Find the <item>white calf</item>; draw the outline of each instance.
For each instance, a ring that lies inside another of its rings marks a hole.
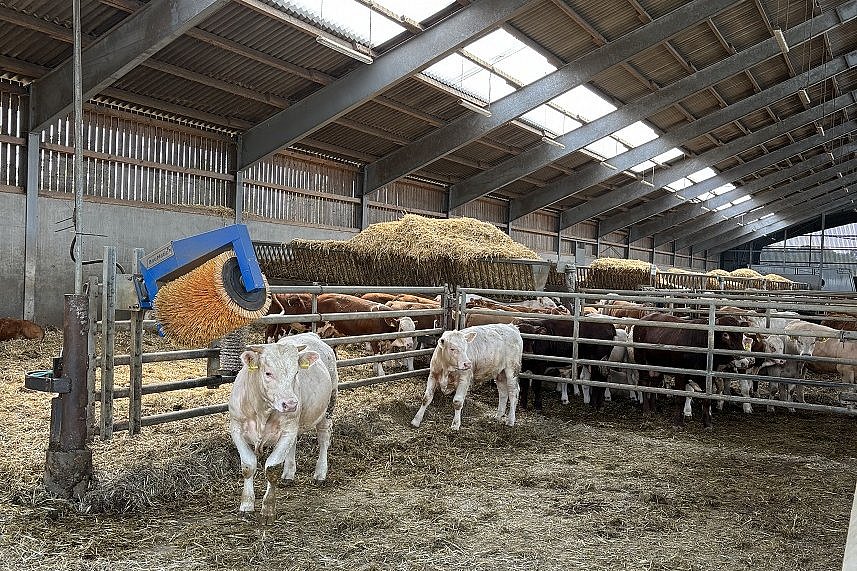
[[[327,459],[332,421],[331,415],[336,396],[338,378],[336,374],[334,353],[316,334],[308,333],[283,339],[275,344],[249,346],[241,357],[244,364],[233,385],[229,402],[230,434],[240,456],[242,473],[244,481],[239,511],[246,514],[255,511],[255,495],[253,480],[257,467],[257,458],[266,447],[271,449],[265,464],[267,486],[260,513],[262,523],[272,523],[275,517],[276,487],[284,482],[291,482],[295,475],[295,447],[298,434],[316,427],[319,443],[319,454],[314,475],[315,480],[323,481],[327,474]]]
[[[499,392],[498,407],[496,418],[500,422],[506,412],[507,400],[510,406],[505,424],[512,427],[515,422],[515,411],[519,392],[518,375],[520,371],[523,346],[523,341],[517,327],[506,324],[493,324],[469,327],[458,331],[448,331],[443,333],[432,355],[426,389],[422,404],[412,421],[412,426],[419,427],[438,387],[446,394],[456,393],[453,400],[454,416],[451,427],[454,431],[460,428],[462,410],[465,398],[472,382],[494,379]]]

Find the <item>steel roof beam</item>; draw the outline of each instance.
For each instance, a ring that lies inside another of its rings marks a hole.
[[[687,203],[686,201],[712,191],[726,184],[732,183],[778,163],[822,145],[827,145],[840,138],[849,135],[857,126],[853,121],[826,130],[824,135],[816,134],[780,148],[721,172],[714,176],[689,186],[674,193],[653,200],[634,210],[634,215],[643,220],[666,210],[680,206],[685,208],[630,228],[629,239],[632,241],[655,234],[685,220],[689,210],[691,216],[702,216],[707,212],[701,203]],[[722,194],[733,199],[742,193],[739,187]],[[618,215],[601,222],[605,225],[613,229],[612,219],[623,215]],[[723,203],[730,202],[727,198]]]
[[[654,175],[651,188],[641,184],[643,189],[632,188],[634,183],[618,188],[618,192],[625,190],[628,201],[648,195],[672,182],[745,151],[808,123],[815,121],[857,102],[857,91],[836,98],[829,107],[823,104],[811,107],[807,110],[745,136],[732,140],[727,144],[696,156],[677,162],[668,169],[658,172]],[[731,181],[729,177],[715,176],[672,193],[669,200],[654,200],[630,211],[615,215],[602,221],[601,226],[603,232],[611,232],[638,222],[668,209],[665,203],[675,206]],[[823,137],[817,134],[795,145],[813,147],[823,143],[827,138],[827,134]],[[785,147],[766,156],[775,157],[775,162],[787,158],[793,154]],[[749,174],[752,170],[736,167],[739,172]],[[767,160],[763,157],[750,163],[762,164]],[[635,239],[642,238],[643,234],[638,233]]]
[[[794,197],[796,201],[789,204],[779,203],[780,207],[775,209],[757,211],[758,217],[770,214],[779,215],[779,219],[797,214],[805,213],[808,207],[814,209],[816,205],[810,205],[811,202],[827,196],[832,192],[847,192],[846,186],[857,182],[857,173],[852,173],[842,178],[836,178],[824,184],[812,188],[805,192]],[[709,233],[707,238],[693,245],[694,250],[710,249],[729,240],[735,239],[778,221],[765,219],[738,226],[737,220],[732,227],[723,229],[713,233]]]
[[[771,192],[763,193],[756,201],[748,201],[739,205],[743,207],[749,203],[753,204],[741,209],[736,209],[735,213],[712,224],[702,227],[688,235],[675,241],[675,248],[682,249],[697,244],[721,233],[733,229],[738,223],[737,217],[753,211],[753,216],[757,217],[771,212],[775,212],[792,206],[788,201],[802,197],[797,193],[805,192],[810,193],[817,193],[820,187],[822,191],[829,190],[835,186],[836,182],[843,179],[838,178],[837,172],[846,173],[857,166],[857,160],[852,160],[841,164],[830,167],[819,172],[783,186]],[[819,187],[814,187],[818,183],[824,183]]]
[[[751,196],[747,200],[720,210],[716,209],[736,199],[734,193],[728,193],[729,199],[715,203],[707,201],[699,204],[689,204],[678,212],[687,219],[666,232],[653,234],[655,246],[674,241],[680,241],[705,229],[737,215],[742,214],[788,195],[787,186],[766,190],[789,179],[793,182],[800,180],[813,180],[817,182],[824,179],[817,178],[830,169],[844,168],[841,161],[857,149],[857,144],[852,144],[833,150],[835,164],[827,168],[823,168],[830,160],[826,153],[817,155],[807,160],[795,163],[791,167],[773,172],[746,185],[737,188],[739,194]],[[699,215],[697,207],[704,206],[708,209]],[[721,198],[722,195],[711,198]],[[809,175],[803,174],[812,171]]]
[[[835,164],[826,168],[822,168],[830,161],[826,154],[820,154],[806,161],[799,163],[788,169],[777,171],[758,180],[759,185],[754,185],[755,189],[750,199],[721,210],[711,209],[702,216],[694,218],[692,222],[680,225],[679,229],[662,234],[655,234],[655,246],[675,241],[676,247],[680,249],[704,238],[703,234],[710,228],[740,215],[788,196],[793,190],[791,183],[769,190],[764,190],[805,172],[815,170],[813,173],[792,181],[795,184],[804,182],[807,186],[821,182],[842,169],[849,168],[853,161]],[[837,160],[849,155],[857,146],[853,146],[844,152],[833,152]]]
[[[229,0],[153,0],[82,50],[83,88],[83,99],[89,99],[133,69],[142,62],[190,29],[203,21],[229,2]],[[72,105],[73,73],[71,57],[34,84],[32,108],[34,120],[31,131],[41,131],[54,121],[70,112]]]
[[[638,182],[620,187],[579,207],[566,210],[561,214],[561,228],[565,228],[631,201],[645,196],[675,181],[732,156],[745,151],[789,131],[815,121],[823,117],[857,101],[857,95],[849,93],[823,105],[816,106],[759,130],[748,136],[742,137],[697,156],[674,163],[670,168],[656,172],[648,185]],[[621,228],[637,220],[633,213],[626,213],[626,217],[613,219],[610,226]],[[748,98],[735,105],[738,105],[753,98]],[[615,157],[609,161],[616,165]],[[734,105],[725,109],[733,109]],[[630,151],[622,154],[627,155]]]
[[[706,134],[711,130],[790,95],[806,85],[807,77],[819,68],[815,68],[795,78],[786,81],[690,123],[672,130],[651,141],[610,158],[608,162],[609,166],[596,162],[567,177],[559,177],[540,190],[512,200],[510,206],[510,216],[513,220],[606,181],[616,175],[678,146],[687,141]],[[601,197],[602,202],[591,201],[583,207],[576,209],[576,215],[567,214],[569,225],[597,216],[632,199],[624,200],[627,189],[621,192],[617,191]],[[645,194],[645,189],[639,189],[634,198]]]
[[[687,28],[735,4],[735,0],[695,0],[586,54],[569,64],[505,97],[491,103],[491,117],[468,113],[443,128],[433,131],[413,143],[366,166],[366,182],[364,192],[370,192],[414,171],[458,149],[546,102],[592,79],[599,73],[663,41]],[[459,205],[451,203],[450,209]]]
[[[361,66],[337,81],[324,87],[248,130],[243,136],[242,163],[238,168],[242,170],[280,149],[290,145],[321,128],[386,90],[417,73],[493,28],[523,11],[533,0],[498,0],[475,3],[457,12],[442,22],[377,58],[373,64]]]
[[[563,135],[554,138],[566,148],[540,144],[454,185],[450,189],[450,205],[460,205],[496,190],[571,154],[656,112],[739,73],[746,73],[747,69],[780,54],[780,49],[775,40],[771,38],[698,71],[688,68],[690,75]],[[802,23],[786,31],[786,38],[791,46],[808,40],[807,36],[820,34],[826,29],[840,24],[837,14],[831,11],[826,14]],[[678,58],[678,54],[672,48],[671,52]],[[687,64],[682,57],[680,62]]]
[[[853,193],[842,197],[833,197],[828,201],[820,205],[817,209],[810,213],[804,211],[787,220],[778,221],[749,234],[715,246],[709,251],[713,253],[719,253],[735,247],[769,235],[778,231],[802,224],[822,214],[829,214],[845,207],[849,209],[853,207]]]

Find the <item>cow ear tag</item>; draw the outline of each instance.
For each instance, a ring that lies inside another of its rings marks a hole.
[[[309,360],[303,357],[301,357],[298,364],[301,369],[305,369],[309,368],[310,364]]]

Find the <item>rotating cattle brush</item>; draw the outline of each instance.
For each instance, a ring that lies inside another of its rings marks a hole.
[[[242,225],[234,225],[171,242],[145,257],[140,263],[141,278],[135,281],[141,309],[154,309],[165,334],[183,343],[193,345],[206,344],[265,315],[271,303],[267,281],[261,273],[246,227]]]

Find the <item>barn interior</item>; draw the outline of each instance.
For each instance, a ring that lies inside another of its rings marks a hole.
[[[306,240],[348,240],[372,225],[414,214],[438,220],[466,217],[489,223],[558,268],[586,268],[600,258],[632,260],[685,272],[763,268],[810,287],[811,293],[723,299],[790,309],[828,302],[857,311],[853,296],[825,297],[831,290],[855,291],[857,261],[825,250],[852,251],[847,230],[836,243],[831,230],[857,222],[852,190],[857,182],[857,0],[73,0],[6,0],[0,4],[0,217],[3,236],[0,313],[49,325],[45,339],[0,342],[0,410],[10,429],[0,440],[0,473],[9,485],[0,492],[0,559],[19,569],[355,568],[360,569],[522,568],[533,569],[834,569],[843,560],[857,460],[853,401],[841,400],[838,374],[812,375],[807,403],[749,416],[730,404],[717,413],[714,432],[694,423],[676,430],[668,414],[642,419],[638,407],[616,397],[602,412],[551,397],[543,415],[525,410],[513,430],[490,421],[494,386],[476,389],[461,433],[444,430],[453,404],[444,398],[418,431],[408,425],[423,391],[398,364],[389,383],[343,392],[331,450],[331,477],[324,487],[311,483],[306,472],[317,450],[313,438],[300,436],[299,477],[271,528],[236,518],[239,464],[222,415],[190,415],[189,410],[223,411],[230,385],[211,383],[207,358],[145,363],[139,352],[207,351],[134,331],[135,321],[94,341],[91,396],[104,431],[105,378],[139,409],[117,400],[114,435],[97,434],[91,444],[97,477],[85,496],[61,500],[43,491],[44,448],[54,418],[45,395],[22,389],[23,372],[51,368],[51,358],[63,352],[64,295],[109,275],[102,267],[133,268],[139,251],[152,252],[174,239],[244,223],[259,248]],[[365,351],[351,348],[339,357],[358,362],[342,380],[358,384],[372,375]],[[185,382],[187,393],[133,392],[141,374],[147,384]],[[142,416],[176,415],[184,421],[133,428]]]

